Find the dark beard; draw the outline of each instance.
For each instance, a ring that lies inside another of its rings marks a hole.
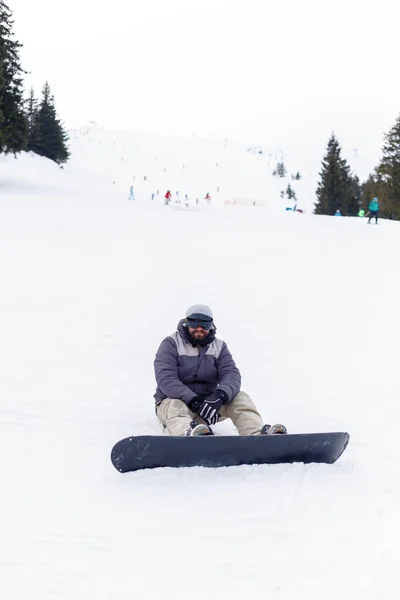
[[[194,346],[200,346],[202,347],[212,342],[215,336],[215,332],[214,330],[210,330],[206,336],[202,339],[197,339],[187,331],[189,342]]]

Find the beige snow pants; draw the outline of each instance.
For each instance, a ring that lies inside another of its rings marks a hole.
[[[220,421],[230,418],[237,429],[240,435],[258,435],[263,425],[262,419],[253,401],[245,392],[240,391],[232,401],[220,408]],[[166,398],[157,406],[156,411],[157,417],[173,436],[181,436],[185,434],[191,422],[195,417],[198,423],[205,423],[197,414],[191,412],[187,405],[182,400],[176,399]]]

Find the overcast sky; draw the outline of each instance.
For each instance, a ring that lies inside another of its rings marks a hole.
[[[381,147],[383,133],[391,127],[400,111],[400,2],[396,0],[345,0],[114,0],[7,0],[15,18],[15,33],[24,46],[22,52],[23,66],[32,73],[26,80],[38,91],[47,78],[56,97],[58,111],[68,126],[81,125],[92,119],[109,128],[126,128],[158,133],[196,134],[214,137],[228,137],[254,142],[277,144],[313,143],[325,145],[331,131],[335,130],[342,144],[360,148],[366,155]]]

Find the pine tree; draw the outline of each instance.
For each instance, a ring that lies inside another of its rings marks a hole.
[[[29,94],[26,104],[26,112],[27,134],[27,151],[33,150],[31,144],[34,142],[36,134],[37,119],[38,107],[38,102],[34,94],[33,88],[31,88]]]
[[[24,113],[23,86],[23,76],[24,72],[20,64],[19,53],[22,44],[14,40],[12,14],[4,0],[0,0],[0,153],[18,152],[24,149],[26,141],[26,125]]]
[[[350,175],[349,188],[349,192],[347,210],[347,216],[357,216],[361,206],[361,189],[360,182],[358,176]]]
[[[370,175],[368,179],[362,184],[362,199],[363,207],[367,210],[369,204],[373,197],[377,197],[379,201],[380,211],[381,216],[389,219],[400,220],[400,114],[396,120],[395,124],[388,133],[384,135],[384,144],[382,150],[382,158],[379,164]]]
[[[285,191],[285,195],[287,199],[291,200],[292,199],[296,200],[296,195],[294,190],[289,183]]]
[[[3,135],[4,115],[2,108],[2,104],[1,99],[0,101],[0,154],[2,151],[2,149],[5,142],[5,139]],[[4,85],[3,66],[0,59],[0,100],[3,95]]]
[[[60,164],[68,161],[69,153],[67,146],[68,136],[57,115],[54,98],[51,93],[49,84],[46,82],[42,91],[42,97],[33,124],[32,135],[29,142],[29,147],[33,152],[46,157]]]
[[[278,162],[275,169],[273,170],[272,174],[273,176],[277,176],[281,178],[283,178],[286,176],[287,172],[283,161],[279,162]]]
[[[376,170],[376,180],[384,190],[383,197],[379,197],[380,201],[381,215],[391,219],[400,220],[400,116],[399,114],[394,125],[384,137],[385,141],[382,150],[383,156],[379,165]]]
[[[337,139],[333,133],[328,142],[326,154],[322,162],[322,168],[319,174],[321,178],[316,191],[317,200],[313,214],[334,215],[338,208],[343,216],[350,215],[357,215],[360,202],[360,190],[358,178],[351,174],[350,167],[345,159],[341,158],[341,149]]]
[[[284,178],[286,176],[287,172],[284,164],[283,161],[277,163],[277,167],[276,168],[277,174],[280,178]]]

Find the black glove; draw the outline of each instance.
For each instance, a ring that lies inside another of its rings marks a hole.
[[[202,404],[205,398],[201,396],[195,396],[190,402],[188,405],[189,408],[192,412],[197,413],[201,404]]]
[[[218,422],[219,416],[219,411],[222,406],[228,402],[228,396],[226,392],[222,390],[217,388],[215,392],[205,398],[199,407],[197,411],[198,415],[209,425],[213,425]]]

